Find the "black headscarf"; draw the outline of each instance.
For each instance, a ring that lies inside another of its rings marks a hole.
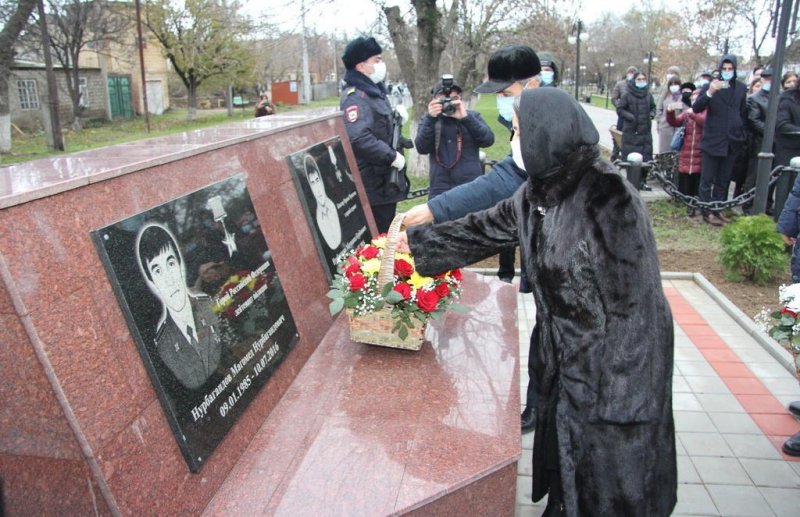
[[[522,157],[527,172],[530,178],[542,179],[555,175],[565,163],[570,155],[583,146],[596,146],[599,140],[599,135],[592,121],[577,101],[569,94],[562,90],[553,88],[525,89],[520,98],[518,113]]]

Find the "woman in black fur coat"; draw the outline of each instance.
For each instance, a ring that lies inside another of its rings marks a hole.
[[[513,197],[493,207],[452,222],[409,229],[407,236],[419,273],[429,275],[476,262],[520,242],[536,300],[540,363],[540,400],[533,452],[533,498],[536,502],[549,493],[546,515],[590,516],[669,516],[675,504],[677,485],[674,424],[672,415],[673,321],[662,288],[655,243],[647,212],[637,193],[609,162],[599,158],[597,132],[588,116],[570,95],[558,89],[524,90],[514,120],[516,135],[512,145],[516,162],[527,170],[529,178]]]

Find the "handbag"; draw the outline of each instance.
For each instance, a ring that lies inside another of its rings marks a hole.
[[[672,138],[670,146],[673,151],[680,151],[683,145],[684,139],[685,130],[685,126],[681,126],[674,134]]]

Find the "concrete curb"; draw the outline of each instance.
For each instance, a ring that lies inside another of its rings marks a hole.
[[[790,373],[794,375],[796,371],[789,353],[781,346],[758,327],[753,320],[737,307],[729,300],[700,273],[678,272],[661,272],[662,280],[688,280],[692,281],[714,300],[732,318],[776,360]],[[486,275],[496,275],[496,268],[469,268],[467,270]],[[521,274],[518,269],[515,274]]]

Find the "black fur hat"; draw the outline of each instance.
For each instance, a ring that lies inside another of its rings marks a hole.
[[[367,60],[371,57],[377,55],[382,54],[382,49],[374,37],[364,38],[366,37],[359,37],[349,42],[346,47],[342,59],[346,69],[350,70],[354,69],[357,64]]]

